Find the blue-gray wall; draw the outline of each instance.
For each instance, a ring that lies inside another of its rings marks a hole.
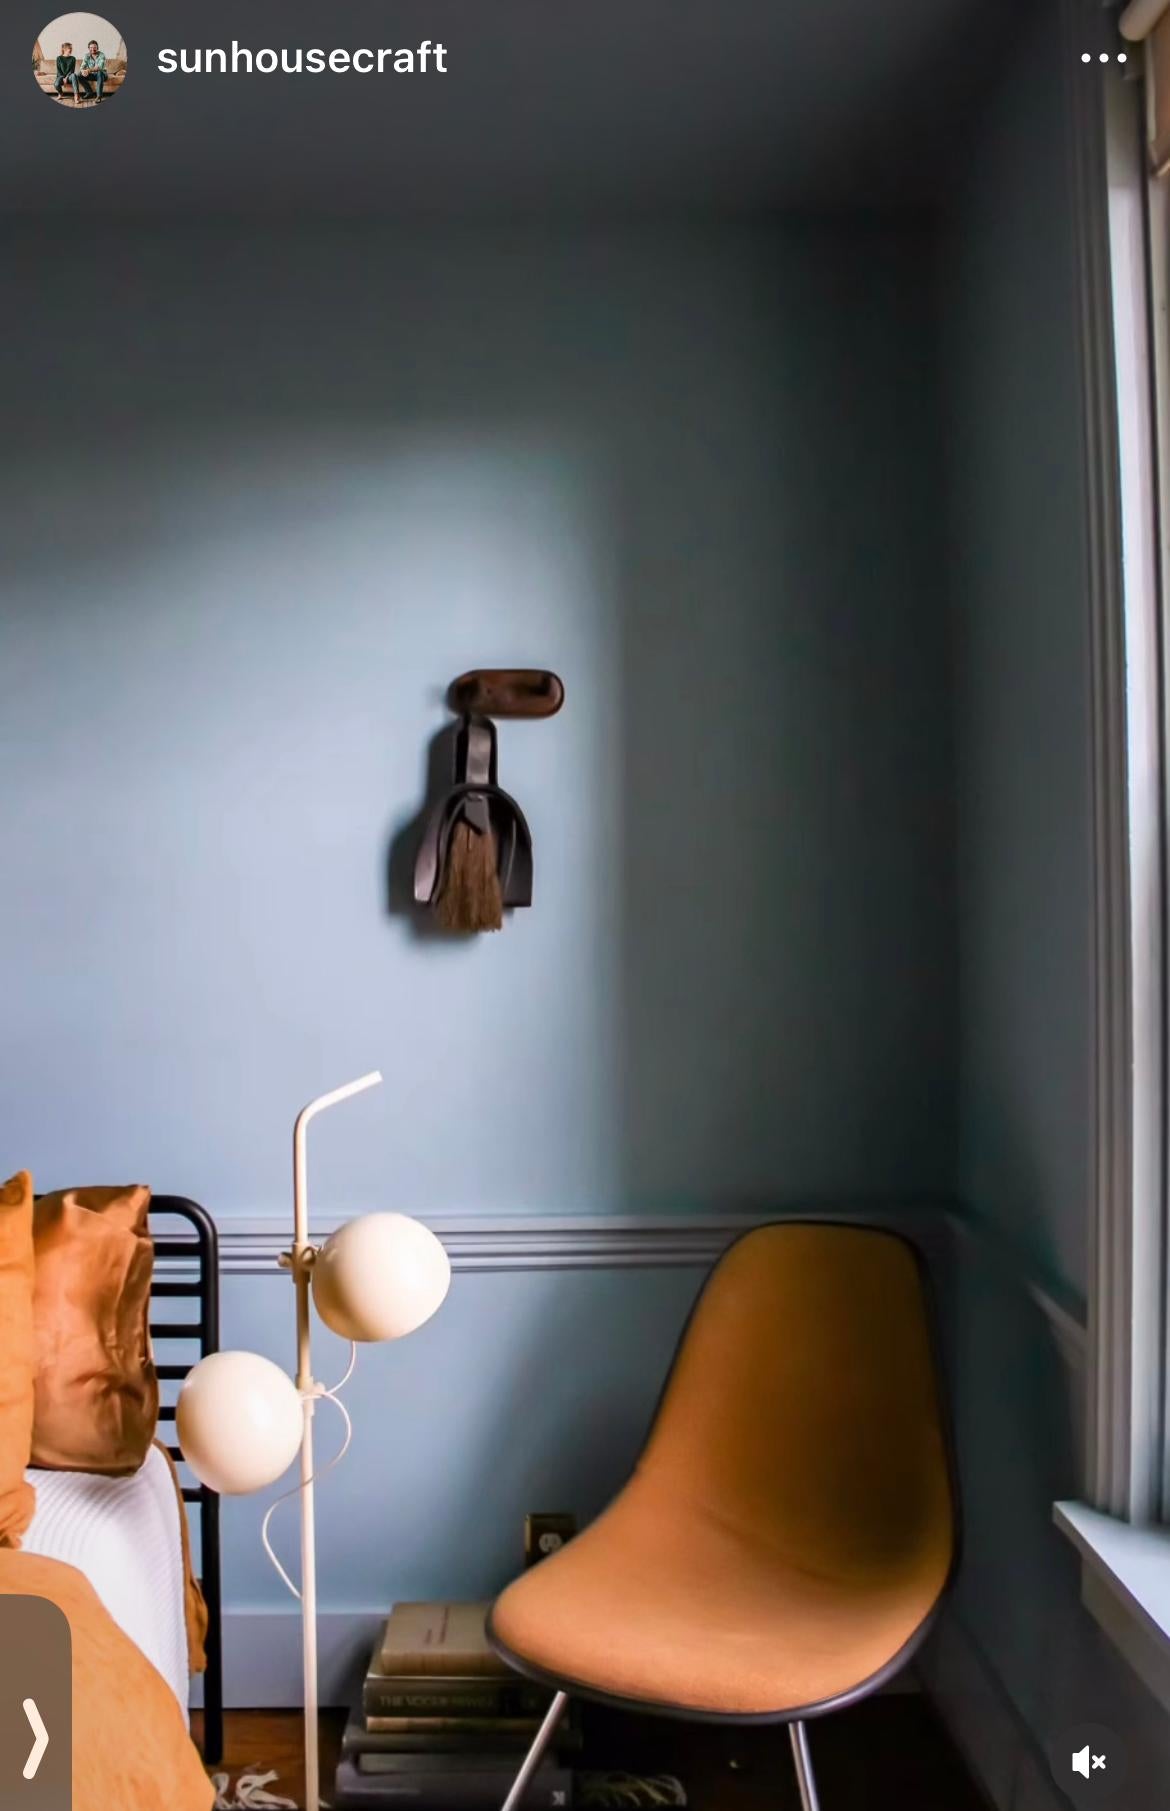
[[[26,330],[5,343],[0,833],[3,837],[0,1145],[44,1184],[132,1176],[203,1199],[224,1220],[287,1213],[291,1114],[314,1092],[378,1063],[387,1085],[314,1132],[313,1177],[321,1209],[560,1213],[744,1208],[938,1195],[948,1185],[953,1137],[954,965],[946,626],[926,246],[917,233],[847,221],[837,225],[406,237],[390,229],[108,233],[84,286],[45,281],[46,262],[68,256],[56,237],[12,238],[0,278],[0,307]],[[459,1277],[443,1315],[405,1347],[365,1354],[354,1387],[356,1447],[322,1501],[322,1597],[327,1613],[376,1608],[395,1595],[491,1590],[514,1565],[524,1508],[596,1509],[630,1462],[698,1272]],[[419,807],[426,752],[450,677],[480,662],[549,664],[565,676],[569,702],[555,722],[501,728],[501,776],[529,812],[536,849],[536,904],[496,938],[451,948],[387,910],[387,859]],[[226,1341],[292,1356],[286,1281],[229,1278]],[[257,1547],[257,1503],[228,1512],[227,1596],[239,1614],[283,1601]]]
[[[321,1087],[378,1062],[387,1090],[319,1129],[317,1177],[330,1203],[554,1211],[939,1188],[949,1169],[952,1038],[948,762],[940,673],[945,635],[928,412],[921,246],[911,237],[847,228],[776,235],[772,230],[409,242],[388,228],[318,234],[112,237],[82,290],[43,281],[48,242],[16,240],[3,276],[5,313],[32,326],[6,357],[3,829],[15,857],[4,894],[5,1006],[22,1039],[4,1087],[5,1140],[44,1177],[131,1173],[200,1195],[222,1213],[281,1210],[291,1109]],[[502,727],[500,775],[530,813],[536,848],[536,906],[495,939],[453,949],[386,915],[387,846],[419,808],[424,760],[448,678],[489,661],[549,664],[565,675],[569,704],[553,723]]]
[[[947,1308],[966,1519],[966,1552],[955,1606],[931,1657],[930,1675],[1000,1811],[1056,1806],[1042,1743],[1080,1721],[1112,1725],[1130,1751],[1131,1785],[1112,1803],[1148,1811],[1153,1783],[1170,1769],[1168,1722],[1079,1604],[1079,1561],[1050,1520],[1054,1499],[1081,1494],[1085,1343],[1035,1297],[1076,1311],[1084,1296],[1088,1242],[1091,1009],[1088,631],[1071,200],[1063,88],[1069,71],[1054,5],[1043,5],[1015,39],[972,140],[968,184],[956,199],[942,252],[950,572],[953,585],[959,991],[957,1190],[970,1226],[957,1245]]]

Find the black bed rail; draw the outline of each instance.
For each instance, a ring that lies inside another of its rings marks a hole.
[[[152,1285],[151,1342],[181,1340],[197,1343],[199,1359],[219,1350],[219,1285],[218,1242],[215,1223],[201,1205],[182,1197],[154,1194],[150,1208],[151,1219],[178,1218],[192,1226],[193,1236],[171,1236],[163,1230],[153,1241],[157,1274]],[[204,1683],[203,1754],[208,1765],[219,1763],[223,1752],[223,1684],[220,1520],[218,1495],[203,1485],[182,1485],[183,1501],[197,1509],[200,1541],[200,1583],[208,1611]],[[197,1317],[185,1322],[155,1317],[154,1301],[188,1299],[197,1302]],[[161,1404],[159,1409],[160,1437],[177,1465],[183,1462],[174,1434],[175,1405]],[[156,1362],[160,1381],[182,1381],[195,1363]],[[170,1261],[182,1261],[182,1275],[172,1275]],[[168,1265],[162,1276],[157,1273],[159,1259]]]

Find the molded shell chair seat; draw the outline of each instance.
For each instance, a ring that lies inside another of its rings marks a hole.
[[[686,1717],[794,1721],[842,1706],[874,1689],[903,1664],[927,1630],[950,1577],[955,1557],[955,1498],[920,1262],[908,1242],[885,1231],[837,1224],[791,1222],[761,1228],[738,1241],[720,1261],[696,1304],[635,1475],[606,1512],[574,1541],[521,1577],[495,1602],[488,1625],[493,1640],[510,1664],[565,1691]]]

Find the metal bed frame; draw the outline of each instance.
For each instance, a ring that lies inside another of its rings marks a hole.
[[[205,1209],[188,1198],[155,1194],[150,1204],[150,1220],[180,1219],[192,1226],[193,1236],[159,1230],[153,1237],[155,1258],[173,1261],[153,1280],[150,1326],[152,1344],[182,1340],[198,1344],[198,1359],[219,1350],[219,1287],[218,1242],[215,1224]],[[221,1569],[219,1496],[205,1486],[182,1484],[183,1503],[198,1508],[201,1587],[207,1606],[206,1670],[204,1675],[203,1756],[210,1766],[220,1761],[223,1751],[223,1683]],[[184,1463],[174,1435],[175,1405],[159,1405],[160,1435],[176,1465]],[[188,1321],[167,1320],[160,1304],[173,1299],[194,1299],[198,1304],[198,1318]],[[159,1382],[181,1382],[195,1363],[159,1363],[155,1354]],[[165,1432],[162,1423],[173,1424]]]

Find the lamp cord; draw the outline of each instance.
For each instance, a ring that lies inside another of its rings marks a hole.
[[[261,1538],[266,1554],[277,1573],[293,1596],[300,1602],[302,1595],[274,1551],[269,1536],[269,1527],[275,1511],[284,1503],[301,1494],[308,1484],[314,1484],[336,1466],[346,1455],[352,1439],[352,1423],[349,1413],[338,1394],[352,1376],[356,1365],[357,1345],[352,1340],[349,1364],[342,1378],[330,1388],[318,1387],[313,1394],[313,1400],[328,1400],[336,1407],[342,1417],[345,1429],[342,1443],[336,1454],[322,1467],[314,1471],[308,1480],[301,1482],[275,1499],[266,1512],[261,1525]]]
[[[346,1385],[352,1376],[356,1365],[357,1349],[357,1341],[350,1341],[350,1359],[346,1370],[341,1379],[329,1389],[321,1392],[333,1398]]]

